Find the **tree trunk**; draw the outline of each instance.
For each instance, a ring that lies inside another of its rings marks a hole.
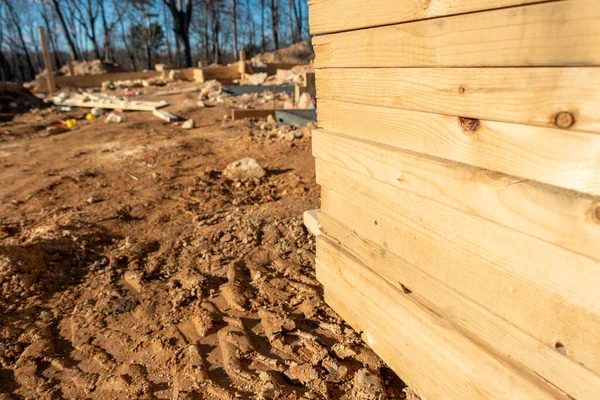
[[[170,30],[166,30],[165,35],[169,64],[173,64],[173,55],[171,43],[171,35],[169,31]],[[166,4],[163,3],[163,12],[164,20],[163,22],[165,27],[169,26],[168,25],[168,16],[166,12],[165,11]]]
[[[265,0],[261,0],[260,2],[261,6],[261,49],[262,53],[266,53],[265,33]]]
[[[295,32],[294,15],[293,17],[294,10],[294,6],[295,0],[288,0],[288,20],[290,35],[290,44],[296,43],[295,42]]]
[[[7,81],[9,82],[14,80],[14,74],[13,74],[8,61],[2,51],[1,46],[0,49],[0,67],[1,67],[0,71],[1,75],[0,76],[2,81]]]
[[[173,17],[174,25],[174,32],[176,36],[177,46],[183,66],[188,68],[192,66],[192,57],[189,36],[189,29],[193,8],[193,4],[192,0],[185,0],[185,2],[181,0],[163,0],[166,5],[168,5]]]
[[[212,31],[213,37],[213,63],[218,64],[220,60],[219,36],[220,26],[218,7],[213,0],[212,7],[212,19],[213,33]]]
[[[102,0],[98,3],[100,4],[100,8],[102,23],[104,43],[103,48],[103,57],[105,61],[113,61],[112,48],[112,39],[111,34],[106,16],[106,12],[104,4],[106,1]]]
[[[75,47],[74,43],[72,39],[66,26],[66,24],[58,3],[58,0],[51,0],[51,4],[54,12],[58,20],[68,45],[70,55],[73,60],[80,60],[81,58]]]
[[[278,0],[271,0],[270,4],[271,6],[272,31],[275,49],[277,50],[280,48],[279,37],[279,17]]]
[[[234,56],[234,60],[237,61],[238,59],[238,53],[237,32],[237,0],[232,0],[232,29],[233,39],[232,44]]]
[[[208,19],[209,14],[208,3],[204,2],[203,5],[204,16],[203,25],[203,30],[204,52],[204,59],[203,61],[206,65],[209,61],[209,35],[208,31],[209,27],[209,17]]]
[[[302,3],[300,2],[299,4],[294,1],[296,0],[292,0],[294,5],[294,12],[296,20],[296,39],[297,41],[301,41],[303,36],[302,29],[303,22],[302,19]]]

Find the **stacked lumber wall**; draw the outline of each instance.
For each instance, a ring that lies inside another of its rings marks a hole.
[[[600,399],[600,146],[600,0],[535,1],[513,0],[309,0],[310,22],[315,52],[319,127],[312,135],[318,182],[322,187],[322,205],[318,217],[322,232],[317,244],[317,276],[324,285],[326,301],[363,336],[373,349],[424,399]]]

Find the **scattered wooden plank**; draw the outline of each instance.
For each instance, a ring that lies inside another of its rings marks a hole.
[[[419,389],[424,397],[433,399],[530,398],[542,399],[567,398],[556,391],[549,385],[542,387],[523,376],[465,337],[442,318],[397,290],[368,268],[323,237],[318,237],[317,242],[317,278],[324,284],[327,300],[343,318],[349,308],[356,317],[349,317],[357,330],[364,332],[364,339],[401,377]]]
[[[165,121],[166,122],[171,122],[178,121],[180,118],[177,116],[168,112],[160,110],[153,110],[153,115]]]
[[[94,75],[70,76],[62,76],[54,78],[57,88],[63,88],[68,87],[79,88],[100,87],[103,82],[110,81],[140,80],[161,77],[163,72],[155,71],[141,71],[139,72],[123,72]]]
[[[261,118],[265,118],[272,114],[280,123],[297,126],[304,126],[314,122],[316,122],[316,110],[270,109],[262,109],[258,110],[252,109],[232,109],[232,120],[239,120],[247,118],[257,119]]]
[[[167,106],[169,102],[163,101],[159,102],[143,101],[132,101],[126,100],[120,101],[110,100],[112,101],[90,100],[75,100],[68,99],[64,100],[54,100],[54,104],[58,106],[65,106],[89,108],[114,109],[119,109],[131,111],[152,111]]]
[[[154,95],[159,96],[165,96],[179,94],[184,93],[197,92],[201,90],[201,86],[189,86],[191,87],[179,88],[175,88],[163,90],[153,93]]]
[[[358,0],[309,0],[309,21],[311,34],[321,34],[353,30],[385,25],[389,25],[438,17],[495,9],[541,2],[540,0],[470,0],[455,1],[451,0],[431,1],[417,1],[379,0],[371,6],[366,6],[364,1]]]
[[[411,152],[400,151],[396,148],[345,136],[322,130],[312,130],[313,155],[320,159],[380,181],[516,230],[600,261],[600,223],[595,213],[600,213],[599,199],[591,196],[575,195],[571,192],[491,171]]]
[[[308,210],[303,213],[303,223],[306,228],[312,235],[316,236],[320,236],[321,234],[320,228],[319,224],[317,220],[317,216],[318,210]]]
[[[579,0],[544,3],[440,18],[342,33],[316,36],[312,39],[316,56],[315,68],[352,67],[420,67],[543,66],[600,66],[600,3],[596,0]]]
[[[566,357],[554,349],[545,346],[507,321],[493,314],[485,308],[468,299],[458,291],[454,290],[426,273],[417,266],[388,251],[382,251],[378,245],[361,236],[325,213],[319,212],[318,218],[323,227],[325,237],[336,243],[343,243],[344,251],[379,275],[413,301],[431,310],[458,331],[514,368],[529,375],[532,381],[543,380],[552,384],[573,398],[582,399],[593,399],[600,397],[600,377],[584,367]],[[326,246],[330,256],[337,258],[337,252],[333,252],[335,246]],[[322,256],[323,249],[319,248],[318,257]]]
[[[600,85],[600,68],[415,68],[331,69],[317,70],[318,85],[317,90],[319,100],[336,100],[350,103],[363,104],[473,118],[600,133],[600,116],[597,111],[600,107],[600,91],[596,90]]]
[[[240,64],[236,63],[231,65],[225,66],[211,66],[202,68],[202,77],[203,81],[216,80],[222,83],[230,83],[234,81],[239,80],[241,76],[239,69],[239,65]]]
[[[267,75],[271,76],[272,75],[276,75],[278,70],[290,70],[299,64],[295,63],[266,63],[266,69]]]
[[[239,120],[247,118],[256,118],[254,119],[265,118],[270,115],[274,116],[276,110],[263,109],[259,110],[255,109],[232,109],[232,120]]]
[[[568,356],[597,373],[600,369],[600,309],[596,284],[600,274],[600,265],[596,261],[458,210],[362,176],[348,170],[317,160],[317,182],[323,186],[321,210],[382,247],[382,251],[391,251],[508,321],[549,347],[563,350]]]
[[[321,100],[319,104],[319,125],[328,130],[340,132],[352,137],[373,141],[432,156],[446,159],[582,192],[596,195],[600,194],[600,135],[548,128],[470,119],[396,109]]]

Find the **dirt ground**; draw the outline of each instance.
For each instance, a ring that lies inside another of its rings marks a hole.
[[[322,288],[314,276],[315,239],[302,226],[302,211],[319,207],[319,189],[316,184],[309,129],[297,130],[293,139],[260,128],[261,122],[225,121],[229,103],[210,108],[196,108],[197,93],[163,98],[175,105],[166,109],[196,121],[197,129],[183,130],[180,125],[168,124],[146,112],[125,113],[122,124],[80,120],[74,130],[47,138],[40,135],[51,120],[85,116],[83,108],[60,114],[58,107],[32,111],[0,126],[0,399],[117,399],[126,398],[189,399],[366,399],[405,398],[402,382],[323,301]],[[242,183],[225,180],[221,172],[229,163],[245,157],[253,157],[268,171],[266,177]]]

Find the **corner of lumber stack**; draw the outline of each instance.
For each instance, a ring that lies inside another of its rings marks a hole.
[[[312,135],[318,182],[322,188],[316,267],[327,303],[361,334],[364,340],[423,399],[600,399],[600,127],[600,0],[535,1],[531,0],[374,0],[309,0],[310,24],[315,52],[319,128]]]

